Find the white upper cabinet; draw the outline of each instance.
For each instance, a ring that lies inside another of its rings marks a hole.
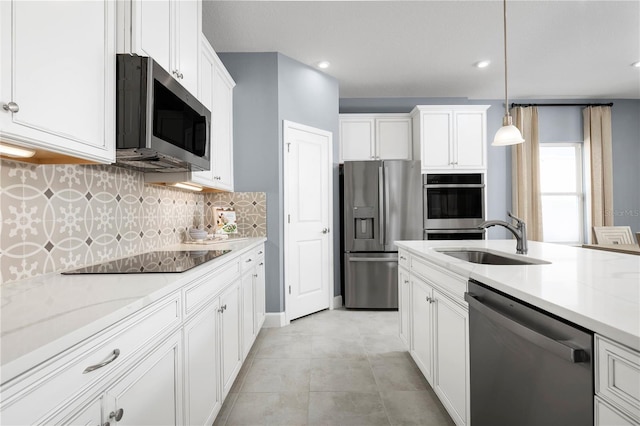
[[[144,56],[150,56],[195,96],[198,92],[198,61],[202,14],[201,1],[197,0],[124,0],[118,2],[118,53],[132,53]]]
[[[233,191],[233,90],[235,83],[218,57],[204,36],[202,34],[201,43],[199,97],[201,101],[212,113],[211,126],[211,170],[193,173],[192,182],[211,188],[228,191]]]
[[[384,160],[401,159],[410,160],[412,156],[411,141],[411,118],[406,114],[340,114],[340,161],[375,160]]]
[[[36,162],[78,162],[62,158],[68,156],[87,161],[109,163],[115,160],[115,4],[111,1],[63,2],[59,1],[1,1],[0,9],[0,137],[2,141],[41,150],[36,155]]]
[[[485,105],[432,105],[428,106],[418,106],[412,111],[414,143],[414,156],[420,159],[423,173],[432,172],[442,172],[462,170],[471,170],[482,171],[486,170],[486,111],[489,106]]]

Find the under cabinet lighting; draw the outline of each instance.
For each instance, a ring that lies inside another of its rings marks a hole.
[[[36,151],[31,149],[23,148],[5,144],[0,142],[0,155],[4,155],[13,157],[28,158],[35,156]]]
[[[197,185],[192,184],[183,182],[179,182],[177,183],[173,183],[171,186],[182,189],[193,191],[201,191],[204,189],[203,188]]]

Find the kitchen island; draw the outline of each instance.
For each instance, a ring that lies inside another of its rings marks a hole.
[[[211,424],[232,384],[265,319],[264,238],[248,238],[208,245],[178,244],[162,249],[182,251],[230,250],[228,253],[181,273],[147,273],[74,275],[48,274],[0,286],[1,306],[1,381],[0,416],[4,424],[102,424],[125,417],[130,424]]]
[[[469,411],[469,307],[464,299],[469,278],[595,333],[595,424],[606,424],[605,420],[615,415],[616,422],[625,419],[621,424],[637,424],[640,420],[640,291],[640,260],[637,256],[543,243],[530,242],[528,255],[515,255],[515,240],[487,240],[483,241],[398,241],[399,259],[400,338],[406,343],[413,358],[457,424],[473,424]],[[479,249],[516,258],[550,263],[526,265],[476,264],[447,255],[444,251],[454,249]]]

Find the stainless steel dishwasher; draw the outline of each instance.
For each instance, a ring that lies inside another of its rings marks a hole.
[[[469,305],[470,386],[471,425],[476,426],[548,426],[593,425],[593,378],[592,361],[593,333],[481,284],[471,280],[465,298]]]

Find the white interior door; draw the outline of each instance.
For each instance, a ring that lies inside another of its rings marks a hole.
[[[330,192],[332,185],[331,165],[332,133],[326,131],[290,122],[284,120],[284,174],[285,240],[284,250],[285,282],[285,308],[287,321],[330,307],[333,294],[333,255],[331,234],[332,228],[332,198]]]

